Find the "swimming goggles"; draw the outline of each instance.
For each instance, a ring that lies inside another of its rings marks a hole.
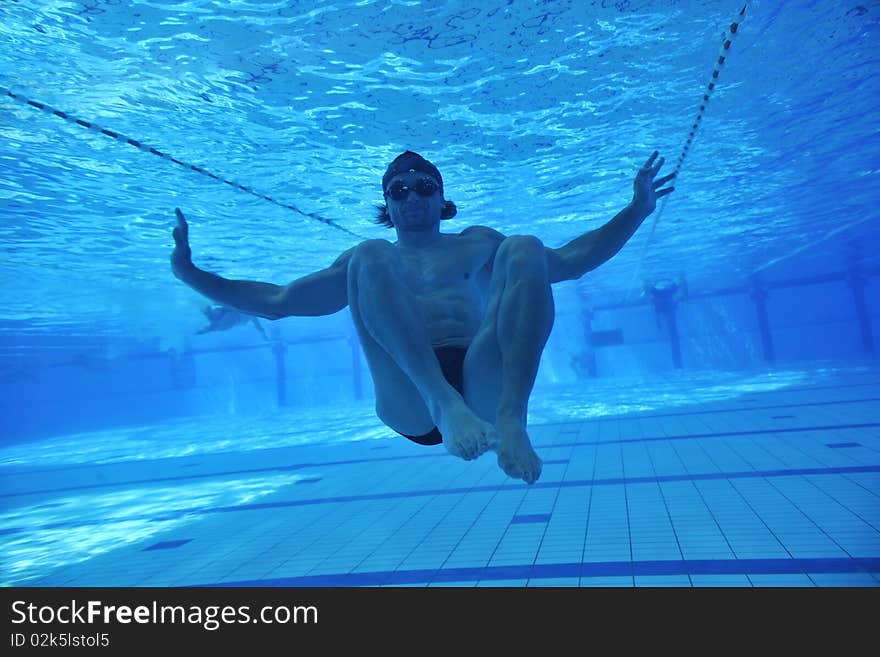
[[[440,188],[431,178],[421,178],[412,186],[405,185],[399,181],[395,182],[385,191],[385,195],[395,201],[399,201],[406,198],[411,190],[423,197],[430,197]]]

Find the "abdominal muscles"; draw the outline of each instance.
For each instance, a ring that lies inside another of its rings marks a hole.
[[[433,295],[429,298],[420,298],[423,313],[432,343],[434,347],[451,345],[468,346],[479,328],[482,317],[482,303],[479,295],[471,294],[462,294],[460,290],[458,294]]]

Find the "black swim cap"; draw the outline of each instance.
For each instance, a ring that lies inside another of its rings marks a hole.
[[[387,169],[382,180],[383,193],[385,191],[388,181],[397,175],[411,170],[426,173],[435,177],[440,184],[441,194],[443,189],[443,182],[442,177],[438,169],[430,162],[417,153],[408,150],[403,153],[394,159]]]

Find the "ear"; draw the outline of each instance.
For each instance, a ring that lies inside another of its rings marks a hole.
[[[441,211],[441,219],[444,220],[452,219],[457,213],[457,207],[453,201],[446,200],[443,207]]]

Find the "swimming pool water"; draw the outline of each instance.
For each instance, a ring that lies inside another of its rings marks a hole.
[[[752,1],[705,108],[699,109],[725,33],[742,2],[444,2],[399,0],[239,3],[21,0],[0,7],[0,315],[0,559],[3,585],[350,585],[877,586],[880,567],[877,332],[878,320],[878,88],[876,3]],[[628,202],[634,173],[655,147],[674,163],[700,114],[699,128],[671,197],[613,260],[580,280],[555,287],[557,316],[529,410],[532,437],[545,464],[542,478],[532,487],[505,477],[488,454],[471,464],[397,438],[374,418],[371,383],[348,314],[265,323],[265,337],[246,324],[220,334],[197,335],[205,301],[173,278],[168,267],[174,206],[188,215],[196,264],[225,276],[283,283],[325,266],[360,239],[391,236],[370,222],[384,166],[402,149],[418,150],[439,165],[459,213],[445,231],[482,223],[508,234],[535,233],[553,248],[606,222]],[[647,288],[674,282],[683,290],[672,311],[653,306]],[[212,179],[148,151],[148,146],[217,177]],[[146,146],[138,150],[100,127]]]

